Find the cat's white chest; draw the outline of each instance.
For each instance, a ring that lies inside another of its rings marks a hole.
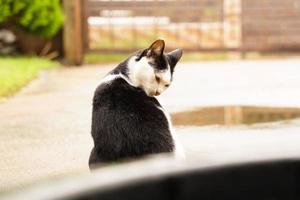
[[[161,104],[161,107],[158,107],[164,114],[168,122],[168,124],[169,130],[173,139],[175,148],[174,151],[174,155],[176,159],[185,160],[185,154],[184,149],[176,134],[175,129],[173,127],[170,116],[163,107]]]

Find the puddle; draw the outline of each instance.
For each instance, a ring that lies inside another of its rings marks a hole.
[[[194,126],[209,125],[217,124],[224,125],[253,124],[258,123],[279,121],[291,119],[300,118],[300,108],[280,107],[266,107],[244,106],[221,106],[217,107],[203,107],[197,108],[193,110],[175,113],[171,114],[172,118],[173,125],[190,125]]]

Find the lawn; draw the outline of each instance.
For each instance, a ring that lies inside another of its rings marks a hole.
[[[86,53],[84,57],[84,61],[86,64],[90,64],[107,63],[119,63],[128,57],[131,54],[119,53],[102,54],[100,53]]]
[[[46,69],[54,68],[59,66],[59,63],[47,59],[35,57],[0,57],[0,97],[12,95],[31,80],[34,79],[41,70]]]

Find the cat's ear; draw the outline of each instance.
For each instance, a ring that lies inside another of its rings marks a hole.
[[[138,61],[143,57],[146,56],[146,55],[148,51],[148,49],[145,49],[141,51],[137,54],[137,56],[135,60]]]
[[[165,44],[164,40],[159,39],[152,43],[148,49],[147,55],[148,57],[155,56],[159,56],[163,55],[164,50],[165,46]]]
[[[179,60],[181,59],[183,53],[182,49],[177,49],[173,51],[168,53],[167,56],[169,63],[169,65],[172,66],[170,67],[174,69],[174,68]]]

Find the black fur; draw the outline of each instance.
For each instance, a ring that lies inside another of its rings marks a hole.
[[[136,61],[139,61],[142,57],[147,56],[152,58],[152,62],[148,63],[152,66],[158,71],[162,70],[162,71],[167,69],[168,65],[168,63],[167,59],[168,59],[166,55],[162,55],[152,54],[154,53],[146,54],[151,50],[149,49],[145,49],[141,51],[139,51],[137,52],[137,56]]]
[[[96,89],[93,101],[92,124],[92,136],[94,140],[94,147],[91,154],[89,162],[90,165],[111,161],[115,161],[121,159],[131,158],[149,154],[165,152],[173,152],[174,146],[172,138],[168,128],[168,122],[163,112],[157,107],[161,107],[159,103],[155,98],[147,96],[143,90],[129,85],[126,81],[121,78],[117,78],[109,84],[102,84]]]
[[[166,56],[166,57],[170,66],[171,72],[172,75],[174,71],[174,69],[178,61],[174,56],[170,55]]]
[[[126,60],[122,62],[114,69],[109,73],[112,74],[122,74],[127,77],[128,77],[128,70],[127,66],[128,60],[127,58]]]
[[[174,142],[171,135],[167,118],[162,110],[160,105],[156,98],[148,96],[142,88],[133,87],[122,78],[118,77],[110,82],[100,84],[95,91],[93,100],[92,121],[91,131],[94,142],[94,146],[91,153],[89,161],[89,165],[91,169],[100,164],[124,159],[128,159],[156,153],[171,152],[174,150]],[[128,59],[116,67],[110,74],[122,74],[128,78]],[[166,64],[167,60],[167,56],[163,55],[160,57],[156,57],[155,60],[164,59],[156,62]],[[136,53],[137,58],[146,56],[147,49]]]

